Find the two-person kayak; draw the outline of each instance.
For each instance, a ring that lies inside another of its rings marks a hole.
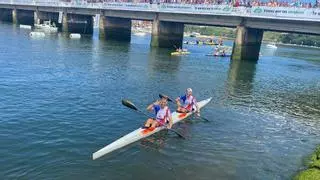
[[[111,152],[121,148],[135,142],[147,137],[166,128],[165,126],[161,126],[154,129],[146,129],[140,128],[122,137],[108,145],[94,153],[93,154],[92,156],[93,160],[94,160]],[[181,113],[173,112],[172,115],[173,124],[175,124],[179,122],[193,114],[193,112],[185,113]],[[210,102],[212,98],[211,97],[209,98],[201,101],[197,103],[200,109],[206,105]]]

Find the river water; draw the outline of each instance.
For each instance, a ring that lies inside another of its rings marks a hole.
[[[0,179],[142,179],[183,179],[187,180],[200,179],[289,179],[303,167],[304,158],[320,143],[320,50],[316,49],[280,46],[275,50],[262,45],[261,51],[262,55],[257,63],[242,61],[231,62],[229,58],[218,58],[205,56],[211,49],[207,46],[183,46],[193,53],[182,57],[170,57],[170,50],[150,48],[150,35],[142,37],[132,35],[131,43],[99,41],[96,32],[93,37],[85,37],[79,40],[72,40],[62,35],[47,36],[41,39],[33,39],[28,36],[29,30],[16,28],[10,24],[0,24],[0,165]],[[186,87],[192,87],[198,101],[213,96],[213,101],[202,110],[201,114],[212,122],[202,122],[196,119],[190,119],[173,127],[187,136],[186,140],[180,139],[173,134],[164,132],[145,141],[139,142],[97,160],[91,160],[92,153],[109,143],[139,127],[146,118],[120,105],[122,98],[127,98],[143,109],[161,93],[174,97],[182,95]]]

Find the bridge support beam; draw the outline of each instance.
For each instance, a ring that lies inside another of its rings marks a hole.
[[[62,32],[68,32],[68,15],[64,10],[62,17]]]
[[[34,24],[39,24],[40,23],[39,12],[37,9],[35,12],[34,10]]]
[[[102,15],[101,17],[100,15],[100,21],[99,25],[100,35],[101,38],[108,39],[124,41],[130,41],[131,39],[131,23],[132,25],[131,19],[123,18],[110,17],[106,17]]]
[[[15,7],[12,11],[12,23],[14,24],[18,24],[17,10]]]
[[[101,39],[105,39],[106,37],[105,31],[106,21],[106,17],[102,14],[100,14],[99,23],[99,38]]]
[[[151,46],[157,47],[170,48],[175,48],[182,47],[184,28],[184,24],[182,23],[159,21],[158,17],[153,21],[152,28]]]
[[[259,54],[262,40],[263,36],[263,30],[258,29],[248,28],[244,26],[239,26],[237,27],[236,36],[236,40],[235,38],[232,54],[232,60],[251,60],[255,61],[259,59]]]

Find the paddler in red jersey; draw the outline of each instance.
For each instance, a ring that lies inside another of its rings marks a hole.
[[[191,88],[187,88],[186,90],[186,94],[178,97],[177,99],[176,97],[176,102],[178,107],[177,110],[177,112],[181,113],[185,113],[193,111],[195,111],[199,117],[200,115],[200,109],[197,104],[196,98],[192,95],[192,90]],[[183,103],[181,106],[181,102]]]
[[[173,124],[171,113],[171,112],[168,106],[167,105],[167,101],[168,101],[166,97],[164,97],[149,105],[147,108],[148,111],[154,111],[156,116],[156,118],[154,119],[149,118],[146,122],[145,124],[145,128],[149,128],[149,127],[153,128],[164,125],[168,124],[167,127],[170,130]]]

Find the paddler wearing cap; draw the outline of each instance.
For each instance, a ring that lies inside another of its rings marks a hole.
[[[192,95],[192,90],[191,88],[187,88],[186,90],[186,94],[178,97],[177,99],[176,97],[176,102],[178,107],[176,112],[185,113],[193,111],[195,111],[199,117],[200,115],[200,109],[197,104],[196,98]],[[180,103],[182,102],[183,104]]]
[[[161,99],[149,105],[147,108],[148,111],[154,111],[156,118],[154,119],[150,118],[146,121],[145,126],[145,128],[153,128],[164,125],[168,124],[166,128],[171,129],[173,123],[170,109],[169,108],[167,105],[167,97],[162,97]]]

